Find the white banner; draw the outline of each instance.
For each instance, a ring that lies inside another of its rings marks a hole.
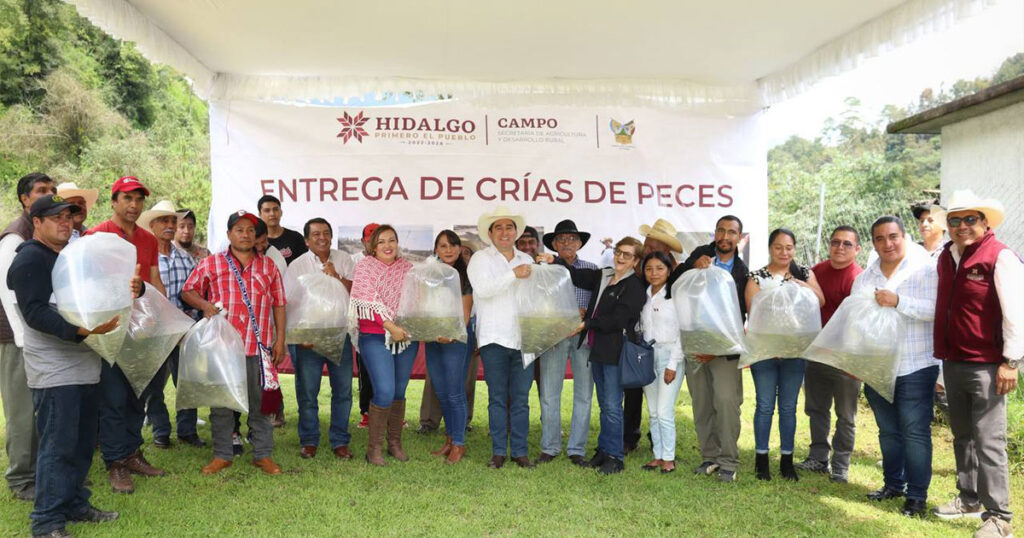
[[[543,234],[563,219],[573,219],[580,230],[593,234],[579,256],[598,262],[603,237],[639,236],[638,227],[663,217],[675,226],[687,251],[708,241],[716,219],[730,213],[742,219],[751,244],[760,246],[767,242],[766,155],[760,140],[759,115],[740,117],[711,117],[656,108],[573,107],[558,105],[502,108],[461,101],[443,101],[404,106],[364,107],[301,106],[243,101],[211,102],[212,202],[209,229],[210,245],[224,245],[227,215],[242,208],[256,213],[256,199],[267,193],[282,199],[283,226],[301,231],[308,218],[323,217],[332,223],[340,247],[355,250],[361,228],[368,222],[390,223],[400,231],[400,243],[414,258],[431,251],[435,234],[445,228],[455,229],[462,237],[474,238],[478,216],[502,204],[520,213]],[[748,249],[756,266],[766,261],[766,248]]]

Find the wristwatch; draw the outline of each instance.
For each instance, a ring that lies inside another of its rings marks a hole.
[[[1012,360],[1010,359],[1005,359],[1006,364],[1011,368],[1020,370],[1024,365],[1024,358],[1021,358]]]

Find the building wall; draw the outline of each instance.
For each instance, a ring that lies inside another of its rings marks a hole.
[[[983,198],[992,197],[1001,201],[1008,212],[1002,225],[995,230],[997,237],[1019,253],[1024,254],[1024,101],[986,114],[944,127],[942,131],[941,184],[942,206],[946,204],[954,190],[969,188]]]

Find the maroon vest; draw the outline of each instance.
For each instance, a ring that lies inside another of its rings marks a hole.
[[[24,240],[32,239],[33,233],[33,227],[31,219],[24,212],[11,223],[0,235],[0,239],[10,234],[17,234]],[[9,323],[8,318],[4,309],[0,306],[0,343],[14,343],[14,335]],[[7,275],[0,275],[0,282],[6,286],[6,279]]]
[[[977,241],[966,248],[962,254],[959,265],[955,267],[951,251],[952,241],[945,246],[937,261],[938,277],[938,293],[934,326],[934,356],[942,360],[982,363],[999,363],[1003,361],[1002,311],[994,280],[995,265],[1000,252],[1007,247],[996,239],[990,229]]]

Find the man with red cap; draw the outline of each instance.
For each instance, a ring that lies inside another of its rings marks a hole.
[[[99,413],[100,420],[99,439],[101,456],[109,471],[109,479],[114,492],[131,493],[135,490],[131,474],[154,477],[166,475],[164,471],[153,466],[147,461],[140,449],[143,443],[142,430],[145,417],[145,402],[156,385],[152,384],[144,390],[141,396],[137,396],[120,367],[102,360],[99,394],[101,398]],[[125,176],[114,182],[111,191],[111,205],[114,215],[108,220],[87,231],[86,235],[98,233],[113,233],[135,246],[137,253],[136,275],[163,295],[165,291],[159,272],[158,253],[158,241],[151,232],[135,224],[144,209],[145,199],[151,193],[137,177]]]
[[[245,348],[249,432],[253,449],[253,464],[267,474],[280,475],[282,470],[271,458],[273,447],[273,428],[270,417],[280,406],[279,389],[276,368],[285,357],[286,302],[282,277],[274,262],[254,248],[256,226],[260,219],[243,210],[231,214],[227,224],[228,250],[205,258],[194,269],[184,285],[181,296],[184,302],[201,311],[208,318],[220,313],[219,304],[226,312],[227,319],[240,334]],[[234,417],[230,408],[212,408],[210,413],[214,458],[201,470],[203,474],[210,475],[218,473],[231,465],[234,455],[232,440]]]

